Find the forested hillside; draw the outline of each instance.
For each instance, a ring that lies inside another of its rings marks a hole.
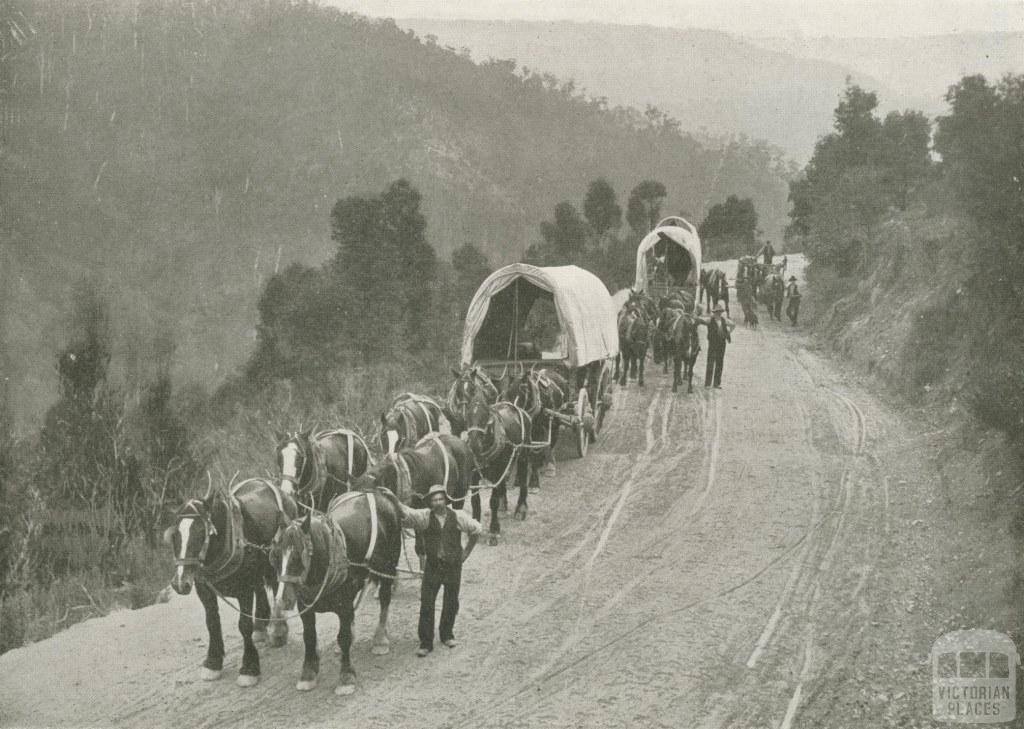
[[[961,77],[946,93],[947,111],[932,124],[920,111],[878,116],[878,96],[852,85],[835,111],[834,132],[821,138],[811,161],[791,187],[791,236],[800,239],[812,263],[809,272],[820,332],[850,360],[864,367],[911,401],[936,403],[952,411],[968,408],[984,422],[1007,433],[1015,447],[1024,449],[1024,349],[1018,328],[1024,312],[1024,205],[1021,180],[1024,158],[1024,76],[1010,74],[995,82],[978,75]]]
[[[4,367],[19,422],[32,423],[56,394],[53,357],[68,336],[65,326],[73,282],[91,278],[109,299],[116,352],[111,365],[129,379],[145,377],[147,368],[172,366],[176,381],[213,385],[247,356],[255,339],[255,303],[266,277],[293,262],[320,263],[332,251],[328,215],[335,201],[349,195],[377,191],[401,176],[423,193],[428,241],[443,256],[471,241],[497,263],[517,259],[538,237],[538,225],[556,202],[576,195],[591,179],[606,177],[620,192],[649,177],[663,181],[669,190],[666,212],[682,211],[699,220],[709,206],[729,192],[754,199],[765,227],[777,226],[785,213],[785,169],[777,153],[763,145],[732,143],[718,150],[704,147],[661,113],[610,108],[551,76],[503,61],[475,64],[469,57],[421,40],[393,25],[306,4],[220,0],[205,2],[17,2],[4,4],[0,177],[0,248],[2,252]]]

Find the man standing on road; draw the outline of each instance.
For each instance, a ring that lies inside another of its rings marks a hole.
[[[422,577],[417,656],[425,657],[433,650],[435,606],[437,595],[443,585],[444,591],[438,635],[442,643],[451,649],[456,646],[453,630],[459,604],[462,564],[469,556],[483,530],[481,524],[461,511],[455,511],[448,506],[445,485],[434,485],[429,490],[427,497],[429,509],[411,509],[402,505],[403,525],[411,527],[424,536],[426,559]],[[466,546],[462,547],[462,532],[469,534]]]
[[[707,326],[708,330],[707,339],[708,345],[705,384],[705,388],[713,386],[717,389],[721,389],[721,382],[726,345],[731,342],[731,331],[735,326],[734,322],[722,316],[726,309],[719,301],[714,307],[711,318],[698,318],[698,323]]]
[[[801,294],[798,289],[796,276],[791,276],[787,287],[786,294],[788,301],[786,312],[793,326],[796,326],[798,317]]]
[[[770,266],[773,262],[773,258],[775,254],[775,250],[772,245],[771,241],[767,241],[758,252],[758,256],[763,256],[763,263]]]

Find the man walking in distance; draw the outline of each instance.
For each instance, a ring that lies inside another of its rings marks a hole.
[[[708,327],[707,341],[708,343],[705,388],[713,386],[717,389],[721,389],[721,381],[726,345],[731,342],[731,331],[735,325],[732,321],[723,317],[726,308],[720,303],[716,303],[710,318],[698,317],[697,322]]]
[[[429,490],[427,497],[429,509],[411,509],[402,505],[403,525],[411,527],[424,535],[426,558],[422,577],[417,656],[425,657],[433,650],[435,606],[437,594],[443,585],[444,591],[439,628],[440,641],[447,647],[453,648],[457,645],[453,631],[455,619],[458,612],[462,564],[469,556],[483,530],[481,524],[461,511],[455,511],[448,506],[446,490],[443,485],[434,485]],[[469,534],[466,546],[462,547],[462,532]]]
[[[775,249],[772,245],[771,241],[767,241],[758,252],[756,255],[763,257],[763,263],[766,265],[772,265],[775,253]]]
[[[798,317],[801,294],[798,289],[796,276],[791,276],[787,287],[786,294],[788,301],[786,312],[793,326],[796,326]]]

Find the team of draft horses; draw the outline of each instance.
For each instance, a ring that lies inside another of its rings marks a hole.
[[[174,552],[175,572],[171,585],[181,595],[195,588],[205,610],[209,642],[201,677],[211,681],[221,676],[225,652],[217,599],[237,598],[243,657],[237,681],[240,686],[255,686],[261,673],[257,643],[281,646],[288,640],[285,612],[296,608],[302,623],[305,649],[298,690],[312,690],[320,673],[315,614],[329,612],[338,615],[337,651],[341,654],[340,696],[356,690],[350,653],[354,613],[368,583],[376,584],[380,611],[371,651],[378,655],[389,653],[388,612],[403,545],[403,505],[421,505],[442,486],[448,501],[458,511],[470,497],[474,519],[481,519],[480,490],[490,489],[490,544],[496,544],[500,532],[499,511],[507,509],[506,483],[513,478],[520,491],[513,518],[526,519],[528,490],[539,485],[539,474],[558,439],[559,421],[552,416],[571,398],[570,385],[557,370],[536,368],[505,375],[495,381],[480,367],[468,366],[457,372],[444,403],[408,392],[395,398],[380,417],[380,458],[375,460],[366,441],[351,429],[280,434],[276,451],[279,480],[252,478],[216,490],[210,481],[205,497],[188,500],[164,535]],[[429,536],[417,532],[416,549],[422,567]]]
[[[669,373],[669,361],[673,366],[672,392],[677,392],[684,379],[687,393],[693,392],[693,365],[700,350],[697,327],[702,325],[718,332],[714,317],[701,316],[701,305],[707,301],[707,311],[712,313],[729,312],[729,284],[724,271],[718,268],[702,268],[700,274],[696,303],[691,292],[681,288],[674,288],[656,301],[645,293],[631,290],[629,298],[618,315],[618,345],[620,356],[616,362],[615,380],[624,386],[629,378],[635,378],[640,385],[644,385],[644,365],[648,349],[652,350],[655,365],[664,365],[664,372]],[[743,311],[744,324],[753,327],[758,326],[758,316],[753,303],[760,300],[766,305],[772,318],[781,320],[782,302],[786,290],[781,279],[785,270],[785,260],[777,264],[758,264],[753,257],[740,258],[736,276],[737,298]],[[710,366],[707,385],[719,385],[721,376],[721,362],[716,369]],[[791,318],[796,325],[796,315],[791,301]],[[709,343],[716,341],[715,332],[709,332]]]
[[[513,479],[519,491],[513,518],[526,519],[528,490],[539,486],[539,474],[557,442],[560,422],[555,416],[569,402],[574,390],[557,369],[534,367],[494,379],[480,367],[464,366],[456,375],[444,403],[408,392],[395,398],[380,417],[380,450],[384,455],[376,460],[365,440],[352,430],[302,431],[279,435],[276,452],[279,481],[254,477],[215,491],[211,482],[205,496],[187,501],[164,536],[174,550],[175,570],[171,586],[182,595],[194,588],[205,609],[209,641],[201,676],[208,681],[221,676],[225,652],[217,599],[237,598],[243,657],[237,681],[243,687],[257,684],[261,673],[257,643],[282,646],[287,638],[286,612],[295,608],[302,622],[305,649],[298,690],[312,690],[320,674],[315,615],[329,611],[339,617],[337,649],[341,655],[339,696],[355,690],[355,676],[350,654],[354,613],[369,582],[377,585],[379,618],[372,644],[373,654],[389,653],[388,612],[403,546],[403,505],[422,505],[440,485],[452,507],[460,511],[469,497],[474,520],[481,519],[481,490],[490,490],[489,543],[496,544],[501,528],[498,513],[507,507],[506,484]],[[715,330],[719,317],[702,318],[692,293],[679,287],[657,301],[633,291],[619,314],[620,356],[615,377],[624,385],[630,372],[642,385],[647,346],[653,344],[655,363],[674,362],[673,392],[685,378],[692,393],[693,365],[699,351],[698,324]],[[718,269],[702,272],[699,295],[716,314],[728,308],[728,283]],[[417,533],[416,550],[422,567],[427,540]],[[742,303],[753,277],[740,277]]]

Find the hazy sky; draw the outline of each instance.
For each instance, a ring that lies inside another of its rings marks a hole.
[[[877,36],[923,35],[969,31],[1024,31],[1024,0],[617,0],[323,0],[330,4],[369,15],[401,18],[569,20],[682,27],[712,28],[746,35]]]

